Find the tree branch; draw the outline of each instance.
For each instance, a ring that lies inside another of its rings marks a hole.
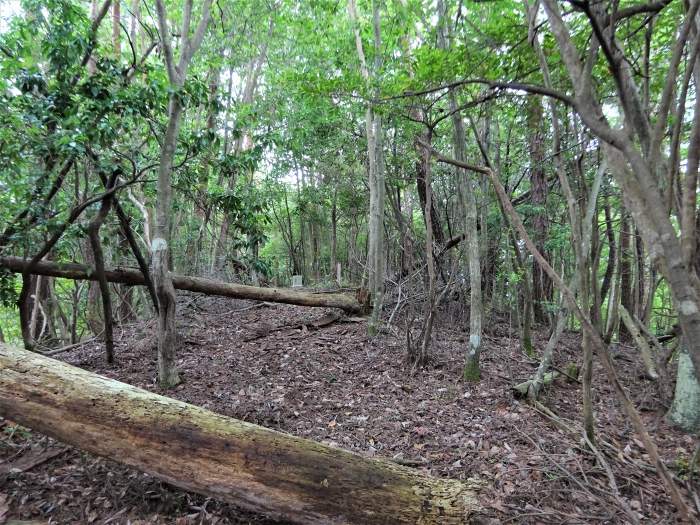
[[[169,79],[172,84],[177,84],[179,77],[174,65],[170,33],[168,27],[168,17],[166,8],[162,0],[156,0],[156,4],[157,18],[163,52]]]

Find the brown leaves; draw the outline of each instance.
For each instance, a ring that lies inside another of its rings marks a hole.
[[[9,515],[9,504],[7,495],[0,493],[0,525],[4,525],[6,522]]]
[[[66,452],[66,447],[54,446],[47,449],[40,447],[35,447],[29,450],[14,460],[5,462],[0,462],[0,475],[11,473],[18,473],[27,471]]]
[[[178,358],[187,382],[169,395],[227,415],[372,456],[390,458],[399,464],[428,470],[435,475],[462,479],[477,476],[488,483],[483,498],[502,523],[508,519],[515,523],[621,522],[617,509],[609,509],[605,499],[590,497],[573,478],[597,496],[610,492],[606,476],[593,457],[531,408],[514,400],[509,392],[511,383],[528,378],[534,368],[523,359],[509,324],[494,322],[483,350],[483,381],[470,386],[461,380],[464,333],[452,325],[438,324],[435,337],[440,341],[436,364],[410,376],[403,363],[404,342],[385,335],[368,341],[364,323],[334,323],[316,328],[325,312],[286,306],[249,309],[223,316],[215,314],[232,310],[230,301],[203,297],[198,300],[200,323],[188,326],[187,339],[199,343],[181,348]],[[195,496],[118,465],[73,451],[9,477],[3,488],[24,513],[23,518],[53,519],[57,523],[98,523],[139,524],[266,523],[262,518]],[[655,476],[638,466],[645,462],[643,446],[627,428],[605,382],[596,373],[596,409],[599,437],[613,443],[621,452],[620,460],[611,463],[623,497],[631,509],[655,523],[672,522],[669,506]],[[151,332],[139,324],[125,326],[118,360],[113,369],[104,366],[102,349],[96,345],[67,352],[62,358],[91,370],[152,390],[155,361],[134,344]],[[577,385],[563,384],[547,390],[541,402],[574,424],[580,420],[580,390]],[[681,455],[678,446],[691,455],[695,442],[661,422],[656,433],[663,456],[670,465]],[[579,342],[575,334],[564,334],[557,367],[579,358]],[[16,434],[10,447],[0,449],[0,462],[18,452],[17,447],[37,443],[42,437]],[[637,376],[621,366],[620,373],[634,391]],[[260,328],[266,337],[246,343],[243,338]],[[536,346],[546,339],[546,334],[534,333]],[[290,329],[264,331],[266,327],[286,326]]]

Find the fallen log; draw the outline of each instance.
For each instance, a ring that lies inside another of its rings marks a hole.
[[[435,524],[468,523],[470,515],[479,510],[475,483],[435,478],[385,460],[370,458],[216,414],[199,407],[149,392],[28,351],[0,344],[0,415],[63,442],[133,467],[181,488],[213,497],[274,518],[307,524],[389,524],[408,523]]]
[[[534,381],[531,379],[526,381],[512,386],[511,389],[513,391],[513,395],[517,398],[523,398],[527,397],[530,388]],[[542,381],[542,386],[547,386],[553,383],[555,379],[559,376],[559,372],[555,371],[544,373]]]
[[[240,299],[247,299],[314,307],[322,307],[339,308],[349,313],[361,313],[366,309],[356,298],[345,294],[319,294],[279,288],[266,288],[223,282],[204,278],[175,274],[171,274],[174,286],[176,289]],[[32,274],[79,280],[97,280],[95,269],[88,266],[74,263],[59,263],[52,261],[39,261],[32,270]],[[117,267],[105,270],[106,281],[128,285],[146,285],[143,274],[136,268]],[[21,273],[28,261],[20,257],[4,256],[0,258],[0,268],[4,268],[16,273]]]
[[[537,385],[535,377],[524,382],[511,386],[514,397],[521,399],[527,398],[531,388],[536,387],[538,392],[545,386],[549,386],[550,385],[561,376],[565,377],[568,382],[578,382],[579,370],[576,363],[569,363],[563,371],[553,366],[554,370],[547,372],[542,376],[542,380]]]

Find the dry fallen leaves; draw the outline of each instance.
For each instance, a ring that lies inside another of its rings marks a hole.
[[[3,525],[7,520],[9,512],[9,504],[7,495],[0,493],[0,525]]]

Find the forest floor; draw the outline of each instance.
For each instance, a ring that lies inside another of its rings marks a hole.
[[[189,295],[183,297],[179,313],[182,342],[178,363],[185,383],[166,393],[155,386],[155,342],[152,323],[133,323],[117,329],[116,365],[105,365],[101,344],[93,341],[56,356],[83,368],[240,419],[367,455],[386,457],[442,477],[483,479],[484,523],[631,523],[630,512],[643,523],[673,523],[673,508],[640,442],[623,415],[597,362],[594,373],[595,406],[601,462],[583,446],[580,436],[581,389],[578,383],[559,380],[543,394],[542,402],[575,431],[572,435],[555,424],[551,418],[512,396],[511,385],[529,378],[538,364],[522,355],[514,331],[506,321],[493,320],[485,329],[482,382],[470,384],[460,378],[467,335],[448,322],[435,326],[434,363],[412,375],[404,363],[405,335],[402,327],[369,340],[364,322],[343,319],[323,327],[315,327],[330,311]],[[0,419],[0,518],[31,519],[44,523],[186,524],[205,523],[274,523],[230,506],[176,488],[134,470],[74,449]],[[636,402],[666,462],[688,495],[688,465],[697,442],[667,425],[653,384],[647,380],[632,348],[621,346],[616,361],[621,378]],[[570,362],[580,361],[580,336],[566,332],[557,352],[554,365],[562,369]],[[535,333],[536,348],[543,349],[547,333]],[[614,476],[617,489],[611,488],[610,473]]]

